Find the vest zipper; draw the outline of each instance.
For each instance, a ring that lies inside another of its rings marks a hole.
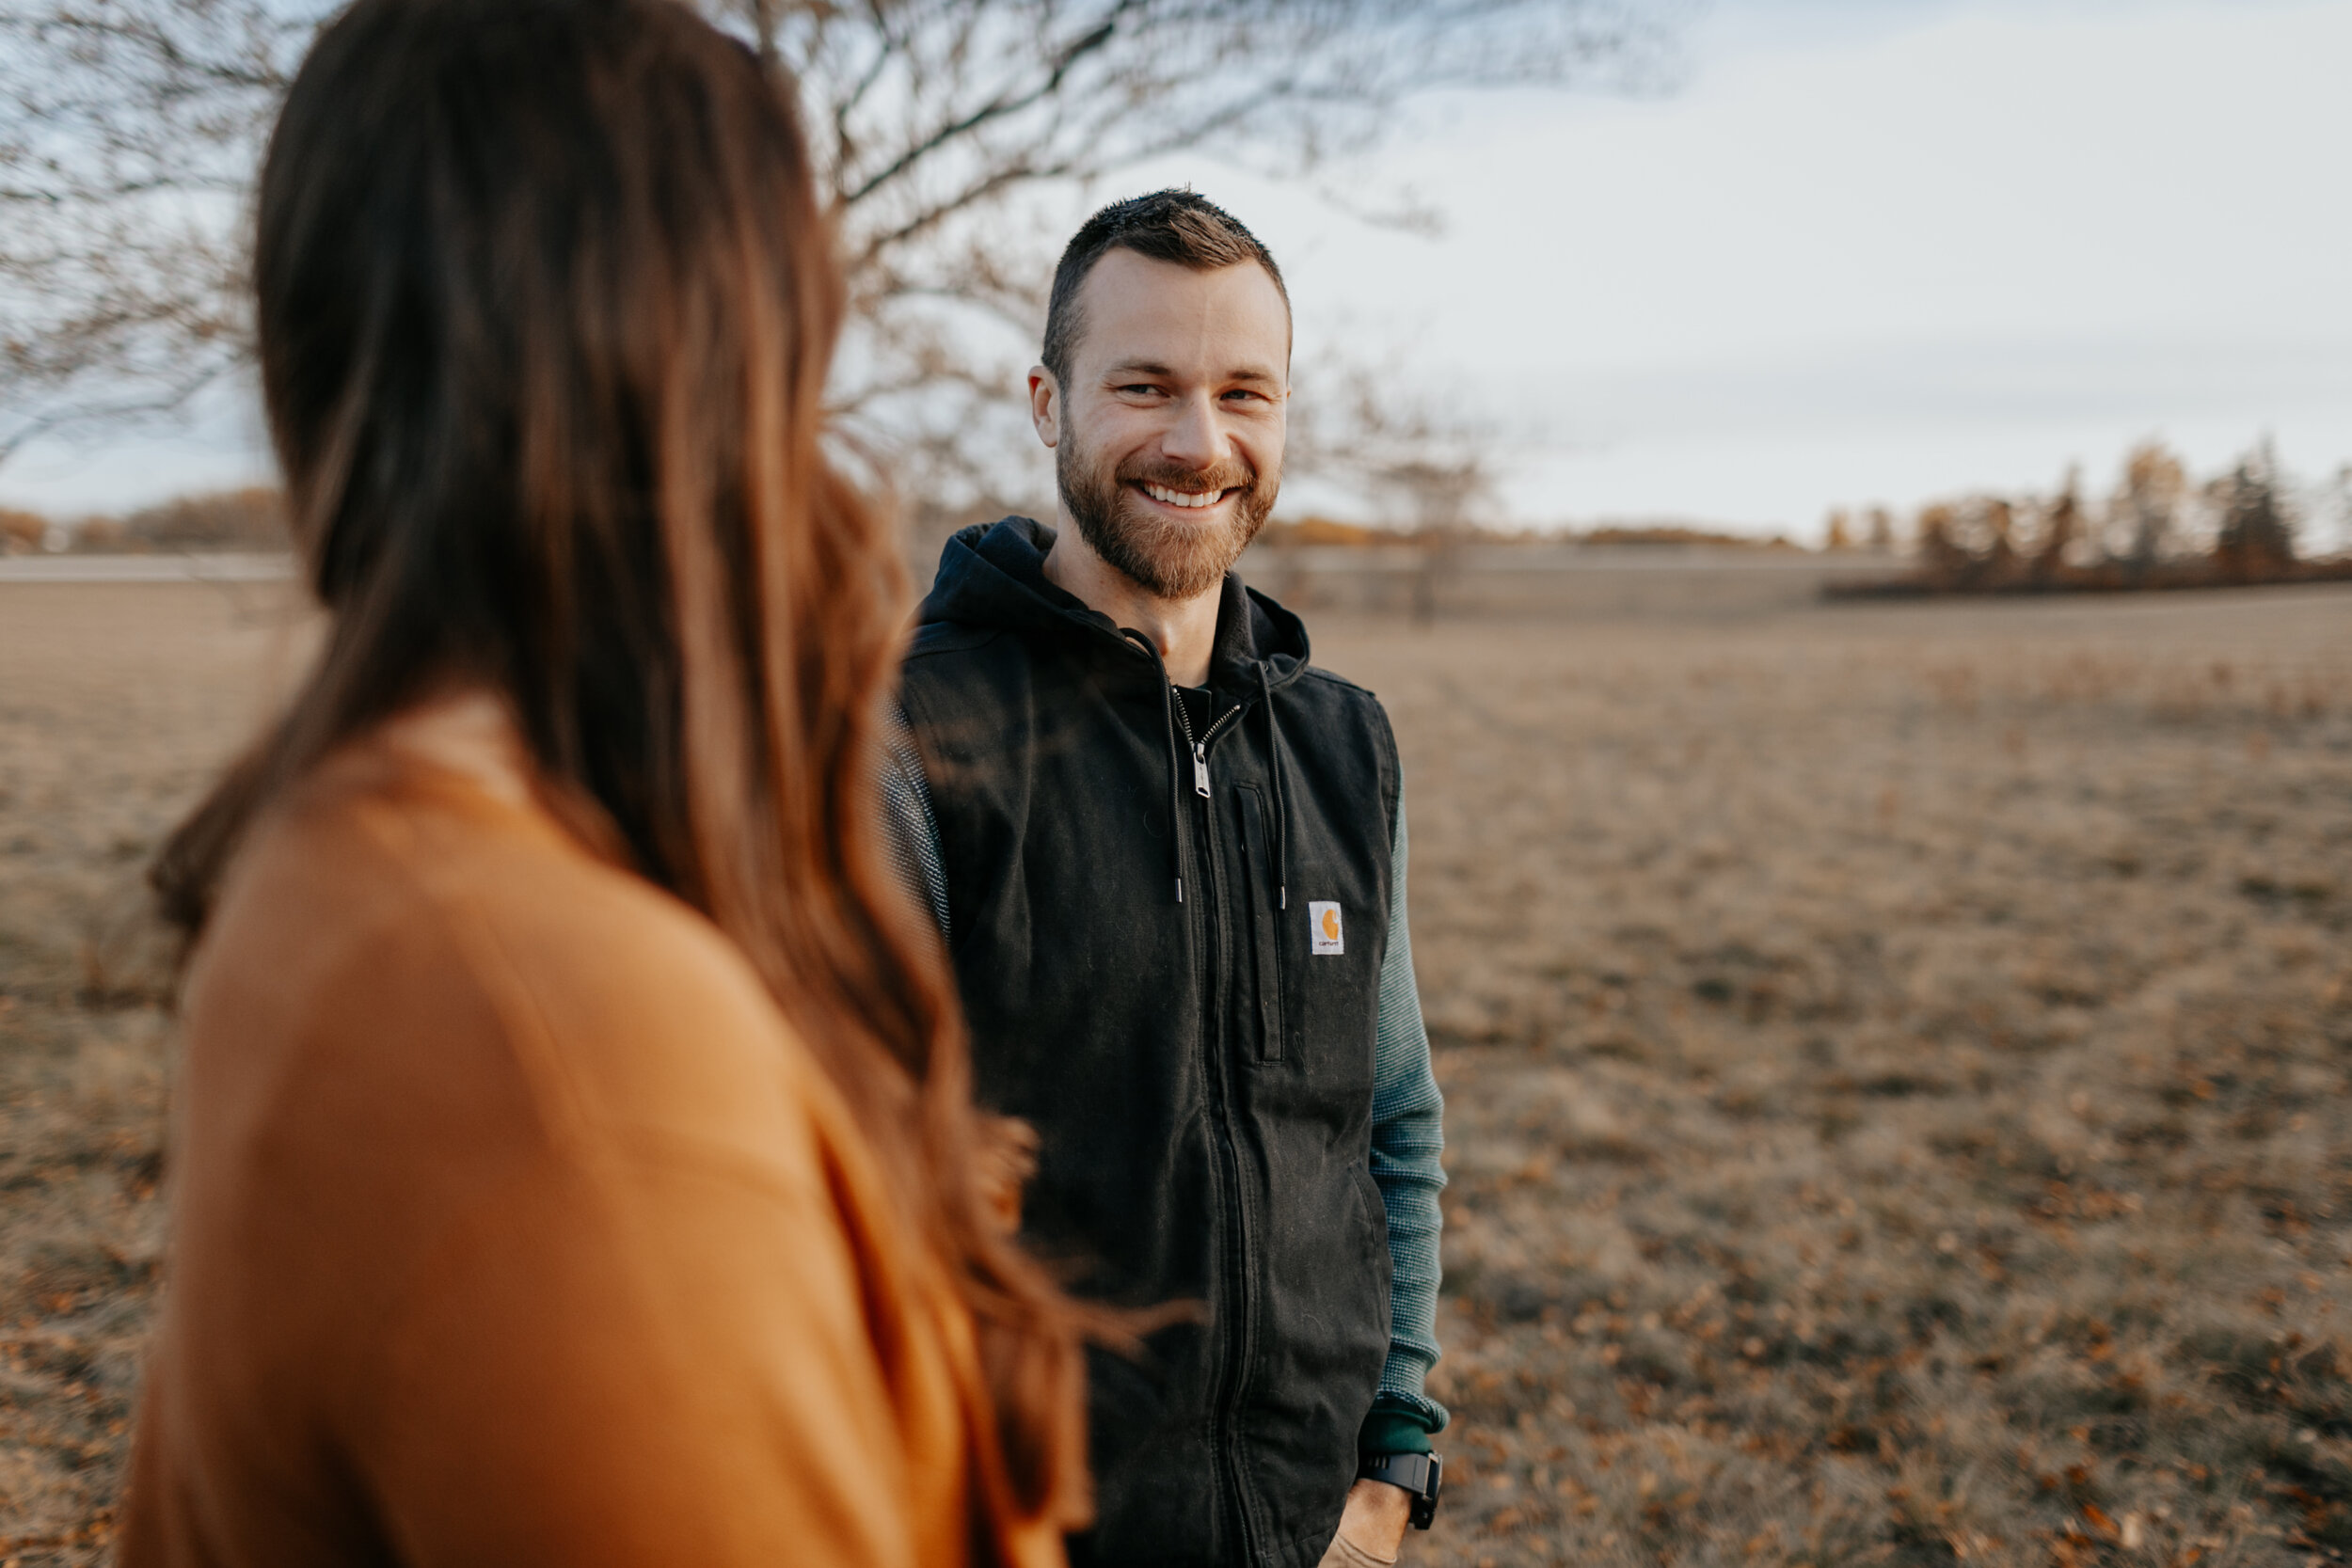
[[[1199,869],[1210,891],[1201,918],[1212,927],[1213,971],[1204,999],[1204,1020],[1211,1020],[1218,1048],[1210,1066],[1216,1096],[1216,1130],[1231,1202],[1236,1243],[1232,1262],[1233,1331],[1224,1336],[1225,1349],[1218,1370],[1216,1407],[1225,1468],[1245,1561],[1259,1562],[1250,1488],[1242,1464],[1234,1423],[1247,1385],[1248,1365],[1254,1354],[1257,1303],[1252,1300],[1253,1263],[1251,1229],[1233,1119],[1232,1044],[1225,1027],[1232,956],[1232,911],[1216,857],[1215,810],[1206,804],[1196,811]],[[1241,717],[1248,705],[1238,704],[1195,737],[1180,689],[1173,706],[1183,738],[1192,753],[1195,793],[1204,803],[1213,800],[1206,754],[1210,745]]]
[[[1238,705],[1213,721],[1197,741],[1193,734],[1185,705],[1179,689],[1174,709],[1179,727],[1191,755],[1195,791],[1201,799],[1210,799],[1212,795],[1206,750],[1224,729],[1240,717],[1245,705]]]

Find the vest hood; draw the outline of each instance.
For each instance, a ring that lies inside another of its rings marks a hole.
[[[974,524],[955,533],[943,550],[933,586],[919,609],[921,624],[950,622],[971,626],[1089,640],[1108,657],[1128,660],[1146,655],[1114,622],[1046,578],[1042,564],[1057,537],[1057,530],[1033,519],[1009,515],[994,524]],[[1211,665],[1210,687],[1234,702],[1251,703],[1292,683],[1310,667],[1310,644],[1303,623],[1295,614],[1229,573],[1224,582]]]

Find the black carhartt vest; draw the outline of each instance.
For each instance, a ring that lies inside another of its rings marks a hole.
[[[949,943],[972,1032],[979,1100],[1037,1128],[1041,1163],[1025,1198],[1025,1229],[1034,1245],[1076,1266],[1080,1291],[1124,1306],[1199,1302],[1200,1320],[1152,1335],[1145,1363],[1098,1354],[1090,1364],[1098,1525],[1071,1544],[1075,1563],[1312,1566],[1334,1533],[1390,1341],[1389,1255],[1382,1204],[1368,1169],[1377,981],[1386,946],[1399,772],[1388,721],[1370,692],[1310,668],[1297,618],[1228,578],[1211,677],[1226,712],[1200,740],[1208,777],[1203,797],[1157,654],[1041,577],[1050,530],[1013,518],[951,540],[905,669],[904,697],[938,820],[948,893]]]

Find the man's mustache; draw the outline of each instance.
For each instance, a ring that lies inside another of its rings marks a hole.
[[[1259,477],[1255,469],[1245,464],[1232,462],[1199,468],[1163,462],[1123,464],[1115,476],[1118,483],[1149,484],[1193,494],[1232,489],[1255,489]]]

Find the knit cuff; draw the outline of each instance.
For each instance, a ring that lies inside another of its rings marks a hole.
[[[1431,1436],[1447,1423],[1447,1413],[1433,1402],[1384,1392],[1376,1396],[1373,1407],[1359,1429],[1359,1452],[1365,1455],[1391,1453],[1425,1453],[1432,1450]]]

